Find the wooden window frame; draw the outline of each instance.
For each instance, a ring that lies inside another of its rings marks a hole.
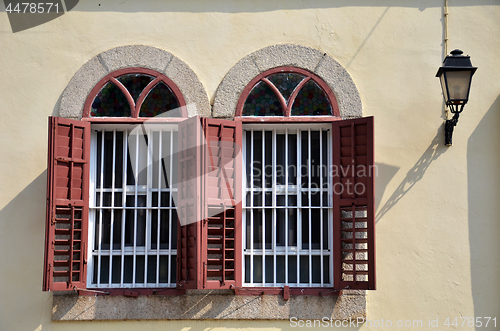
[[[240,118],[245,122],[254,122],[259,123],[263,121],[286,122],[290,120],[297,122],[321,122],[333,117],[340,118],[340,112],[337,100],[334,93],[322,79],[313,73],[304,69],[288,66],[284,66],[268,70],[260,74],[250,81],[243,90],[238,101],[235,114],[235,118]],[[332,108],[332,115],[322,116],[307,115],[301,116],[291,116],[291,110],[296,97],[302,88],[310,79],[318,84],[325,93]],[[274,93],[279,100],[283,111],[283,116],[246,116],[242,115],[244,105],[252,89],[261,81],[265,83]],[[296,86],[289,98],[290,102],[287,104],[280,91],[266,78],[276,73],[295,73],[306,77]]]
[[[166,76],[154,70],[143,68],[127,68],[114,71],[108,74],[97,83],[91,91],[85,103],[83,111],[82,120],[94,123],[132,123],[153,122],[179,122],[188,117],[187,116],[186,101],[180,90],[173,81]],[[181,113],[182,117],[178,118],[161,118],[139,117],[139,113],[143,102],[146,98],[151,90],[161,81],[168,86],[177,99],[181,108]],[[91,109],[94,99],[104,86],[110,82],[114,83],[125,96],[132,112],[130,117],[90,117]],[[155,78],[143,89],[136,103],[127,88],[116,79],[126,74],[142,74],[151,76]]]

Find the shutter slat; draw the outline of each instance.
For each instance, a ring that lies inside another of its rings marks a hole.
[[[90,139],[90,123],[86,122],[54,117],[49,117],[47,196],[46,231],[43,291],[67,291],[76,288],[86,288],[86,262],[84,254],[87,243],[89,180]]]
[[[334,165],[340,166],[340,170],[334,176],[334,185],[341,185],[342,193],[334,195],[334,242],[335,248],[334,283],[335,289],[375,289],[375,251],[374,186],[373,168],[374,164],[373,117],[333,122],[333,153]]]

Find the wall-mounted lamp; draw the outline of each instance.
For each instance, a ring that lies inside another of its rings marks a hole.
[[[456,49],[451,52],[451,56],[447,55],[443,62],[443,66],[439,68],[436,77],[440,78],[444,98],[446,104],[454,115],[452,119],[445,120],[445,142],[446,146],[451,146],[453,131],[458,121],[459,115],[463,110],[464,105],[468,102],[471,80],[473,75],[477,69],[477,67],[472,67],[470,56],[463,56],[463,51]]]

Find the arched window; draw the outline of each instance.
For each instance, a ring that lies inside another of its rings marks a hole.
[[[92,119],[115,117],[141,118],[162,117],[174,118],[187,117],[185,109],[186,104],[183,96],[177,87],[168,77],[153,70],[142,68],[129,68],[110,73],[99,82],[92,90],[85,105],[83,117],[94,118]]]
[[[177,191],[176,179],[177,167],[177,152],[178,123],[187,117],[186,102],[178,87],[166,76],[156,71],[143,68],[128,68],[110,73],[95,85],[88,97],[84,108],[83,117],[92,124],[90,156],[88,238],[89,244],[87,288],[145,288],[176,287],[177,230],[177,210],[173,198]],[[166,122],[158,126],[141,124],[156,120]]]
[[[287,117],[310,116],[339,116],[339,108],[334,94],[325,82],[320,78],[314,74],[306,70],[293,67],[279,67],[267,71],[259,75],[252,80],[243,91],[240,97],[237,107],[236,116],[252,117],[259,116],[274,116]]]

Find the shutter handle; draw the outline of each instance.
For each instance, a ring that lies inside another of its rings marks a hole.
[[[87,264],[88,260],[87,262],[87,242],[85,242],[83,249],[83,263],[86,264]]]

